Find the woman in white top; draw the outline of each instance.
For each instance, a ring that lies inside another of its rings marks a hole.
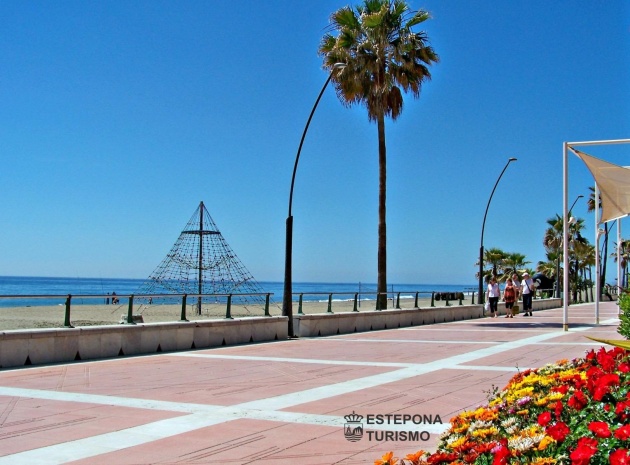
[[[533,296],[535,292],[535,288],[533,280],[529,276],[528,271],[523,274],[523,279],[521,283],[521,293],[523,301],[523,306],[524,316],[532,316],[532,302]]]
[[[499,286],[497,280],[493,276],[488,284],[487,291],[487,298],[489,303],[490,311],[490,316],[494,318],[497,317],[498,310],[497,306],[501,295]]]

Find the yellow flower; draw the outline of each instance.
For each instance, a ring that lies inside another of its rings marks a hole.
[[[489,428],[484,428],[475,430],[472,434],[473,438],[474,437],[486,438],[486,437],[498,434],[499,430],[495,427],[491,427]]]
[[[529,462],[533,465],[553,465],[558,462],[557,461],[556,459],[548,457],[537,457],[531,462]]]
[[[556,443],[556,442],[553,438],[549,436],[545,436],[540,442],[538,446],[538,450],[545,450],[548,446]]]
[[[544,397],[534,401],[535,405],[538,406],[543,406],[547,405],[550,401],[549,397]]]
[[[462,436],[460,437],[448,445],[449,448],[451,449],[455,449],[459,447],[466,442],[467,438],[466,436]]]

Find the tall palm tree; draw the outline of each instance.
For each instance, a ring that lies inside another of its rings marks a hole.
[[[377,290],[380,294],[377,308],[385,308],[387,299],[386,202],[386,161],[385,116],[396,120],[403,110],[402,92],[410,92],[414,97],[419,98],[422,84],[431,78],[428,66],[439,61],[439,57],[428,43],[428,37],[424,31],[416,32],[412,29],[431,17],[425,10],[412,11],[404,0],[363,0],[363,4],[353,9],[347,5],[331,14],[331,30],[339,33],[335,38],[330,32],[325,34],[320,43],[319,52],[325,68],[331,71],[336,63],[345,63],[346,67],[341,72],[333,73],[332,78],[338,97],[347,106],[358,104],[366,106],[369,121],[377,123],[379,150],[378,262]]]
[[[598,290],[600,296],[601,296],[604,283],[606,279],[607,262],[606,258],[608,255],[608,244],[609,234],[612,224],[610,226],[607,222],[603,224],[604,233],[604,237],[600,256],[604,258],[600,263],[600,269],[596,270],[600,277],[600,287]],[[591,185],[589,189],[591,192],[587,204],[587,211],[592,213],[595,209],[595,188]],[[601,198],[600,196],[599,201],[598,209],[602,209]]]
[[[543,239],[543,245],[547,252],[547,256],[549,257],[553,256],[556,260],[555,271],[552,275],[555,277],[556,297],[560,297],[561,282],[560,279],[561,275],[560,262],[562,258],[563,248],[563,243],[562,239],[563,235],[563,224],[562,217],[556,213],[555,217],[546,219],[549,226],[546,230]],[[548,273],[547,276],[551,276]]]
[[[621,282],[617,285],[624,290],[627,286],[627,266],[630,261],[630,240],[622,238],[620,244],[620,251],[619,255],[621,268]],[[617,264],[617,245],[615,242],[615,252],[611,252],[611,256],[614,260]]]

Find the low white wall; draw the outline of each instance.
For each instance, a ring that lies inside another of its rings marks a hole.
[[[286,340],[288,336],[287,317],[275,316],[164,323],[128,324],[71,328],[0,331],[0,368],[63,362],[196,349],[255,342]],[[294,315],[294,333],[300,337],[314,337],[439,323],[484,317],[482,307],[478,305],[453,305],[440,307],[299,315]],[[533,303],[534,310],[557,308],[562,304],[561,299],[536,299]],[[504,315],[504,304],[499,303],[499,313]]]
[[[294,315],[294,332],[300,337],[315,337],[366,331],[388,329],[471,319],[484,317],[482,305],[455,305],[448,306],[407,309],[394,309],[379,311],[367,311],[340,313],[329,313],[298,315]],[[561,307],[561,299],[534,299],[533,304],[533,311],[542,310]],[[499,314],[505,314],[505,305],[501,302],[498,306]]]
[[[288,336],[287,317],[275,316],[202,321],[102,326],[50,329],[17,330],[0,332],[0,368],[112,357],[204,348],[253,342],[280,340],[286,340]]]

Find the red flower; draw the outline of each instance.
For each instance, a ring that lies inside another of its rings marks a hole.
[[[592,349],[586,353],[585,359],[590,361],[596,359],[596,357],[595,353],[593,349]]]
[[[553,425],[547,426],[545,430],[548,435],[558,442],[562,442],[570,432],[570,431],[566,424],[562,422],[558,422]]]
[[[509,450],[505,445],[500,445],[494,453],[494,456],[493,465],[505,465],[508,463],[508,459],[511,455],[511,454]]]
[[[598,443],[597,439],[591,438],[586,438],[584,437],[579,439],[576,449],[572,453],[571,451],[570,457],[572,461],[572,465],[588,465],[592,456],[597,452],[597,447]]]
[[[582,391],[576,391],[573,396],[570,397],[568,401],[568,405],[573,408],[577,410],[581,410],[588,404],[588,400]]]
[[[624,425],[615,430],[614,435],[615,438],[621,440],[626,440],[630,439],[630,425]]]
[[[448,463],[452,462],[458,458],[458,454],[452,453],[436,452],[427,459],[428,463],[433,464]]]
[[[569,386],[566,384],[561,384],[563,385],[554,386],[551,388],[551,392],[558,392],[562,394],[566,394],[568,392]]]
[[[614,370],[616,364],[612,354],[613,352],[608,353],[603,346],[597,353],[597,361],[604,371],[609,372]]]
[[[556,418],[556,419],[560,419],[562,412],[564,406],[563,405],[561,401],[557,401],[554,406],[554,411]]]
[[[603,422],[599,422],[593,421],[588,425],[588,429],[592,432],[599,438],[606,438],[611,437],[612,434],[607,423]]]
[[[630,452],[626,449],[618,449],[610,454],[609,459],[611,465],[630,465]]]
[[[593,395],[593,399],[597,401],[601,401],[605,395],[609,392],[611,386],[619,385],[619,377],[616,373],[614,374],[605,374],[601,376],[594,380],[594,386],[592,390]]]
[[[626,373],[630,372],[630,363],[626,362],[621,362],[617,368],[617,371],[624,373]]]
[[[616,404],[615,412],[622,420],[626,420],[628,418],[630,411],[630,401],[621,401]]]
[[[551,416],[551,412],[547,411],[545,411],[538,416],[538,424],[541,426],[545,426],[550,422],[552,418]]]

